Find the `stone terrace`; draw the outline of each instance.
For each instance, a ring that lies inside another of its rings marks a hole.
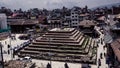
[[[55,61],[71,62],[76,63],[85,63],[96,64],[97,54],[97,45],[95,41],[96,40],[94,40],[90,37],[85,35],[79,31],[73,28],[69,28],[59,29],[59,31],[57,28],[53,29],[49,31],[41,37],[37,38],[36,39],[36,40],[32,42],[33,43],[28,46],[24,48],[18,52],[18,56],[20,57],[29,56],[36,59],[50,60]]]

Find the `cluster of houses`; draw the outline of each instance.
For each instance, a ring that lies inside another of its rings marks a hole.
[[[38,25],[36,26],[38,26],[42,29],[46,27],[49,28],[61,28],[68,27],[80,29],[82,25],[83,27],[84,25],[85,24],[81,24],[82,21],[86,22],[83,20],[90,20],[87,22],[94,20],[92,23],[89,23],[85,25],[90,25],[94,26],[98,24],[100,23],[98,23],[94,22],[95,21],[100,22],[101,25],[102,20],[104,20],[104,17],[101,21],[101,17],[104,16],[106,16],[108,14],[115,14],[119,13],[119,11],[120,7],[116,7],[108,8],[107,7],[101,8],[97,8],[93,10],[92,9],[88,9],[88,6],[83,7],[83,8],[75,6],[76,7],[71,8],[71,9],[64,7],[61,9],[55,9],[51,10],[43,9],[41,10],[37,8],[26,10],[28,11],[24,11],[21,9],[17,10],[13,10],[12,12],[12,10],[5,7],[1,7],[0,12],[1,13],[5,13],[7,16],[7,20],[10,26],[12,26],[11,28],[17,25],[20,25],[19,22],[23,23],[24,22],[28,23],[28,28],[33,27],[36,23],[35,24],[34,21],[36,22],[37,20]],[[34,20],[32,21],[33,23],[34,24],[32,24],[28,22],[28,20]],[[20,30],[23,32],[23,30],[26,30],[24,29]],[[27,25],[25,24],[24,24],[21,25]],[[29,27],[29,25],[30,25],[32,26]],[[27,26],[25,26],[26,29],[27,27]],[[12,31],[15,32],[17,31]],[[27,22],[25,21],[27,20]],[[16,29],[15,27],[14,29]],[[20,27],[19,29],[21,29]],[[95,25],[92,24],[95,23],[93,24]]]

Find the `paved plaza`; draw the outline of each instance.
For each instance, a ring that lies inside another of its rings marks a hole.
[[[5,40],[1,41],[1,42],[3,46],[3,51],[4,55],[3,54],[4,58],[4,61],[7,61],[12,59],[11,51],[10,50],[10,54],[4,53],[5,52],[7,52],[8,48],[7,49],[8,43],[10,46],[10,43],[12,48],[19,46],[25,42],[29,41],[27,40],[21,40],[17,38],[22,34],[16,34],[15,38],[17,39],[15,40],[10,40],[10,38],[8,38]],[[101,37],[103,40],[104,35],[100,32],[98,28],[97,29],[97,30],[100,34],[100,38],[97,39],[98,42],[99,40],[98,44],[97,59],[97,65],[91,65],[91,68],[98,68],[98,62],[99,58],[101,62],[101,66],[99,68],[108,68],[108,65],[106,63],[106,58],[104,57],[104,53],[106,53],[107,49],[105,48],[104,50],[103,46],[105,45],[104,41],[101,45]],[[37,68],[39,67],[42,68],[46,68],[46,66],[49,62],[50,64],[50,61],[43,60],[39,60],[33,59],[32,61],[36,63]],[[52,68],[64,68],[64,66],[65,62],[59,62],[53,61],[51,62],[52,64]],[[80,63],[68,63],[69,68],[81,68],[82,64]],[[103,54],[102,57],[104,58],[101,59],[100,59],[100,55],[102,53]],[[17,57],[13,58],[15,59],[19,58]]]

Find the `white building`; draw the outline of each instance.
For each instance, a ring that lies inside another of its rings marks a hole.
[[[4,14],[0,14],[0,29],[7,29],[7,16]]]
[[[79,12],[74,10],[75,9],[72,9],[71,14],[71,27],[73,27],[77,28],[79,23]]]
[[[84,16],[81,16],[82,12],[82,9],[78,7],[73,7],[71,10],[71,27],[75,28],[79,28],[79,24],[81,20],[82,21]]]
[[[62,24],[64,28],[65,27],[71,27],[71,15],[66,15],[64,19]]]

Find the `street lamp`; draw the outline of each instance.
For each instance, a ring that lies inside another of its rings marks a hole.
[[[13,59],[13,49],[11,45],[11,40],[12,38],[11,31],[9,31],[9,39],[10,45],[9,43],[10,46],[8,50],[10,50],[11,54],[11,59]]]
[[[51,60],[52,52],[51,54],[50,49],[48,54],[50,58],[50,64],[52,68],[52,64]],[[52,43],[50,43],[52,39],[53,38],[48,38],[49,43],[49,47],[51,50],[51,45],[50,44]]]
[[[48,54],[50,58],[50,64],[52,68],[51,56],[53,56],[51,55],[53,54],[49,53]]]

